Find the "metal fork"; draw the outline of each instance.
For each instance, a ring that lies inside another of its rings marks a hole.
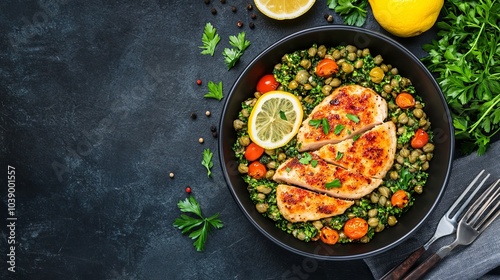
[[[486,170],[482,170],[468,186],[441,219],[438,225],[433,237],[426,242],[423,246],[417,249],[411,254],[400,264],[382,276],[381,280],[390,280],[400,279],[417,261],[428,249],[430,245],[440,238],[455,233],[458,218],[470,202],[475,195],[483,185],[485,181],[489,178],[490,174],[488,173],[480,183],[464,202],[463,201],[466,196]],[[460,205],[462,206],[455,212],[456,208]]]
[[[422,276],[437,263],[446,256],[458,245],[470,245],[500,214],[500,188],[497,187],[500,182],[500,179],[497,179],[473,204],[467,211],[459,222],[457,230],[457,238],[449,245],[441,247],[436,253],[432,255],[408,275],[403,279],[408,280],[413,280],[418,279]]]

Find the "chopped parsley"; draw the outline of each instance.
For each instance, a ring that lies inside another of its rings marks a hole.
[[[211,168],[213,167],[213,163],[212,160],[213,154],[210,149],[209,150],[208,148],[203,151],[203,157],[202,164],[207,170],[207,176],[210,177],[211,175]]]
[[[320,119],[310,120],[309,123],[312,126],[316,128],[319,128],[319,126],[322,126],[323,131],[325,135],[329,133],[330,127],[329,123],[327,118],[324,118]]]
[[[339,151],[337,151],[336,158],[336,160],[340,160],[343,156],[343,153]]]

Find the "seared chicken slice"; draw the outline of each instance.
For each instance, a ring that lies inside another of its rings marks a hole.
[[[297,134],[297,141],[299,151],[315,150],[326,144],[337,143],[353,136],[368,130],[383,122],[387,116],[387,103],[381,96],[371,89],[356,85],[346,85],[338,88],[330,95],[314,108],[307,119],[303,121],[302,125]],[[327,121],[328,125],[324,125]]]
[[[393,122],[389,121],[377,126],[363,134],[357,140],[348,139],[336,144],[328,144],[313,152],[326,161],[345,168],[352,171],[359,173],[367,177],[384,178],[387,172],[393,165],[397,143],[396,128]]]
[[[342,214],[351,206],[354,204],[354,201],[334,198],[332,197],[289,185],[279,184],[276,189],[276,196],[278,209],[285,219],[291,222],[301,222],[317,220]]]
[[[382,183],[382,179],[369,178],[357,173],[349,171],[341,167],[329,163],[319,158],[316,154],[311,154],[312,160],[308,163],[301,163],[297,157],[289,159],[282,163],[277,169],[273,178],[275,181],[303,187],[313,191],[324,193],[337,198],[354,199],[358,199],[370,193]]]

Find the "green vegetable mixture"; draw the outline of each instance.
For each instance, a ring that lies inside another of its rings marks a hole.
[[[288,158],[297,157],[304,161],[311,160],[307,153],[298,153],[296,138],[284,146],[273,150],[266,150],[259,160],[268,170],[264,179],[255,179],[247,174],[249,162],[244,157],[245,149],[250,143],[246,125],[253,106],[261,93],[255,91],[255,96],[243,102],[238,118],[233,123],[238,137],[233,149],[239,161],[238,169],[248,189],[250,197],[259,212],[273,221],[277,227],[299,239],[307,242],[318,240],[320,229],[325,226],[338,230],[340,243],[359,242],[365,243],[370,241],[376,233],[381,232],[385,228],[397,225],[397,219],[412,206],[416,197],[424,191],[428,175],[426,171],[433,156],[432,133],[430,123],[424,111],[425,105],[416,93],[411,80],[400,75],[398,69],[385,61],[380,55],[372,55],[369,49],[359,49],[353,45],[330,47],[314,45],[308,49],[295,51],[284,55],[279,63],[273,69],[269,69],[280,83],[278,89],[292,93],[298,97],[302,104],[305,119],[311,110],[336,88],[343,85],[356,84],[373,89],[387,101],[389,110],[388,121],[396,123],[398,140],[394,164],[380,186],[370,194],[355,201],[354,205],[341,215],[316,221],[292,223],[283,218],[277,207],[275,189],[278,184],[272,180],[276,168]],[[360,239],[350,240],[343,232],[344,223],[354,217],[359,217],[367,221],[369,226],[368,233]],[[332,59],[338,64],[339,71],[331,77],[323,78],[315,74],[315,67],[324,57]],[[417,129],[425,130],[429,136],[429,142],[420,148],[413,148],[410,142]],[[401,92],[411,93],[415,100],[414,106],[407,109],[400,108],[396,103],[395,98]],[[391,205],[391,195],[399,190],[404,190],[408,197],[408,203],[402,208]]]

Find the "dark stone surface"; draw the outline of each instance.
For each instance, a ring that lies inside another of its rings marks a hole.
[[[1,279],[325,279],[372,278],[363,261],[331,262],[308,259],[283,250],[263,237],[243,216],[226,187],[217,155],[216,139],[211,136],[210,125],[218,125],[223,102],[204,98],[208,81],[223,82],[225,95],[241,71],[256,55],[278,39],[304,28],[328,24],[323,15],[331,12],[324,1],[318,1],[308,13],[295,20],[277,21],[265,17],[256,10],[246,11],[246,2],[229,1],[225,4],[215,0],[207,5],[202,1],[94,1],[41,0],[37,1],[8,1],[0,3],[0,90],[1,100],[0,123],[2,183],[2,222],[7,219],[7,166],[15,167],[15,235],[16,273],[8,273],[6,265],[10,232],[3,222],[1,248]],[[225,227],[210,234],[203,253],[196,252],[190,239],[171,225],[180,214],[176,204],[187,196],[183,189],[190,185],[206,216],[219,211]],[[236,66],[228,71],[223,61],[222,50],[229,46],[228,37],[244,30],[252,43]],[[222,39],[213,57],[200,54],[201,36],[206,22],[212,22]],[[435,36],[434,30],[415,38],[398,40],[420,57],[426,54],[420,48]],[[213,176],[209,179],[201,162],[206,147],[214,152]],[[384,33],[369,14],[365,27]],[[236,26],[239,19],[245,24],[241,29]],[[196,121],[190,118],[192,111],[198,115]],[[200,136],[206,140],[203,144],[197,143]],[[204,82],[200,87],[196,83],[197,78]],[[235,14],[230,10],[233,5],[238,9]],[[217,10],[216,16],[211,13],[212,7]],[[335,25],[342,22],[335,16]],[[252,21],[255,29],[248,28]],[[170,171],[176,175],[169,179]]]

